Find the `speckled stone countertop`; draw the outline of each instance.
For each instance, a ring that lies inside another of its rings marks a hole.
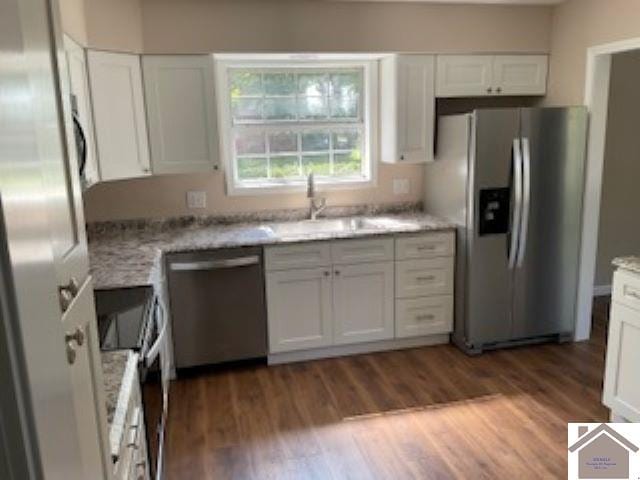
[[[455,226],[447,221],[414,210],[407,213],[368,211],[361,215],[351,215],[347,218],[368,218],[375,226],[351,230],[314,232],[294,235],[278,233],[287,222],[242,217],[240,223],[228,223],[229,219],[193,217],[160,221],[106,222],[89,226],[89,251],[95,289],[103,289],[153,285],[159,274],[162,255],[167,253],[225,248],[302,242],[451,229]],[[318,221],[347,217],[338,217],[323,218]]]
[[[106,401],[107,419],[109,427],[109,437],[112,459],[116,462],[122,440],[128,406],[134,386],[138,355],[131,350],[118,350],[114,351],[102,352],[101,357],[103,369],[103,379]]]
[[[614,259],[612,263],[618,268],[630,271],[636,273],[640,274],[640,256],[627,256],[625,257],[619,257]]]

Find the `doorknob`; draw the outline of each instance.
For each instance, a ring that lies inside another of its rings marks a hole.
[[[65,336],[66,350],[67,360],[70,365],[74,364],[77,356],[75,345],[79,347],[83,345],[85,341],[85,335],[84,331],[82,327],[78,326],[73,333],[66,333]]]
[[[72,277],[67,285],[61,285],[58,287],[59,295],[59,300],[61,308],[63,313],[68,309],[78,292],[80,287],[79,283],[75,277]]]

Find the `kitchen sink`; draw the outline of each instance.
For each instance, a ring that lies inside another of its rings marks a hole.
[[[376,230],[384,227],[377,226],[372,219],[362,218],[344,218],[340,219],[330,219],[308,220],[293,222],[273,224],[268,227],[273,231],[275,235],[283,238],[290,237],[307,236],[317,234],[351,232],[362,230]]]

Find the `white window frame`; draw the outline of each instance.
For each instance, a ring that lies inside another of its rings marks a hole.
[[[368,173],[369,179],[316,178],[316,183],[324,190],[332,190],[370,188],[377,186],[378,142],[378,97],[379,56],[367,54],[323,54],[301,55],[275,54],[250,55],[246,54],[215,54],[216,85],[218,104],[218,122],[220,134],[220,152],[225,175],[227,195],[256,195],[304,191],[306,187],[306,179],[287,180],[277,183],[273,181],[255,182],[252,186],[236,184],[233,150],[233,136],[231,106],[228,96],[228,70],[238,68],[254,68],[258,67],[307,69],[354,68],[362,69],[364,86],[361,105],[363,122],[363,167]]]

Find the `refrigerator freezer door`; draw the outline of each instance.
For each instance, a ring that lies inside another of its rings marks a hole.
[[[515,274],[513,339],[519,339],[554,334],[571,333],[574,327],[581,227],[587,118],[586,108],[581,107],[571,108],[524,109],[521,115],[524,175],[524,191],[523,222]]]
[[[510,340],[512,331],[512,285],[513,271],[509,267],[510,239],[513,228],[514,208],[513,188],[514,140],[519,138],[520,126],[519,109],[507,110],[480,110],[475,113],[474,131],[471,148],[472,155],[469,179],[470,185],[469,212],[473,212],[467,223],[468,244],[465,321],[465,340],[468,346],[479,347],[483,344]],[[481,191],[510,188],[509,211],[509,227],[506,233],[499,229],[497,233],[479,231],[482,215],[496,215],[496,210],[505,206],[495,205],[495,209],[481,208]]]

